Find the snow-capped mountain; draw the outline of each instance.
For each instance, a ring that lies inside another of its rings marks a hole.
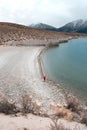
[[[54,27],[43,23],[40,23],[36,24],[31,24],[30,27],[37,28],[45,30],[49,30],[56,31],[57,28]]]
[[[74,32],[83,33],[87,33],[87,21],[85,21],[81,19],[74,21],[67,24],[57,29],[57,31],[64,32]]]
[[[45,30],[48,30],[60,32],[72,32],[83,33],[87,33],[87,20],[85,21],[81,19],[78,20],[70,22],[59,28],[53,27],[53,26],[42,23],[35,24],[31,24],[30,27],[37,28]]]

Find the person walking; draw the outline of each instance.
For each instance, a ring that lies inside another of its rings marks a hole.
[[[46,78],[46,75],[43,75],[43,79],[45,82]]]

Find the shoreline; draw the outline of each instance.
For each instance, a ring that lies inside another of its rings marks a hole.
[[[49,46],[39,47],[36,46],[38,48],[39,48],[38,52],[36,53],[38,53],[36,57],[35,59],[34,57],[35,62],[34,60],[35,63],[33,64],[36,64],[36,68],[35,67],[33,68],[37,70],[33,70],[35,71],[38,70],[40,72],[37,74],[40,74],[38,81],[39,79],[40,83],[41,85],[42,83],[42,77],[44,73],[45,75],[44,66],[42,62],[42,58],[43,52],[44,54],[46,50],[50,48]],[[47,85],[46,83],[47,87],[52,86],[50,87],[54,86],[58,87],[56,88],[61,90],[63,95],[64,95],[64,99],[66,99],[67,94],[70,95],[77,97],[75,98],[79,97],[77,96],[72,92],[69,91],[68,88],[64,88],[59,84],[54,81],[49,79],[49,78],[48,76],[46,81]],[[64,43],[64,38],[63,41],[58,44],[59,45],[63,43]],[[34,75],[36,72],[33,72]],[[22,46],[18,47],[19,48]],[[35,49],[35,45],[34,47]],[[37,65],[38,63],[38,67]]]
[[[49,47],[44,47],[41,51],[37,58],[38,58],[39,67],[41,76],[42,78],[43,74],[44,76],[46,72],[44,70],[44,65],[42,59],[43,52],[44,54],[46,50],[51,48]],[[48,78],[50,77],[47,77],[45,82],[47,82],[49,84],[59,86],[57,87],[63,90],[64,91],[66,91],[64,90],[63,89],[64,88],[61,88],[60,84],[59,84],[54,81],[50,79]],[[65,94],[66,96],[65,92],[64,93],[64,97],[66,97]],[[61,43],[60,42],[60,44],[61,44]]]
[[[46,104],[50,106],[50,103],[54,103],[52,102],[53,100],[55,104],[61,106],[59,107],[64,107],[66,106],[65,99],[63,91],[63,89],[58,85],[54,82],[47,79],[47,81],[45,82],[42,81],[41,70],[41,68],[40,68],[42,64],[40,64],[41,60],[41,57],[40,57],[42,54],[46,49],[45,47],[29,47],[30,49],[29,51],[28,48],[24,47],[23,48],[19,47],[15,47],[14,50],[15,52],[15,49],[21,50],[22,49],[24,51],[23,56],[25,53],[27,48],[27,55],[24,55],[27,56],[27,60],[25,57],[23,58],[26,59],[24,63],[24,60],[20,60],[23,62],[23,66],[21,66],[21,68],[23,68],[24,65],[25,67],[23,71],[24,73],[26,68],[26,73],[29,77],[30,73],[27,71],[30,71],[33,77],[31,77],[31,81],[32,85],[31,88],[33,87],[32,91],[36,91],[37,97],[40,97],[33,100],[39,99],[37,100],[43,102],[37,102],[38,104],[35,105],[41,105],[39,104],[41,103],[45,104],[46,107]],[[43,106],[42,107],[44,108],[42,113],[42,116],[37,114],[36,115],[29,113],[28,113],[24,116],[23,117],[23,113],[18,113],[14,115],[8,115],[0,114],[1,122],[0,128],[4,130],[8,127],[10,129],[12,128],[16,130],[21,129],[19,130],[24,129],[29,130],[27,129],[36,130],[37,127],[37,130],[41,129],[44,130],[48,129],[49,130],[50,130],[50,125],[53,124],[56,129],[55,124],[55,122],[54,124],[55,119],[53,120],[51,116],[53,115],[54,117],[58,116],[56,111],[50,114],[51,108],[47,109]],[[58,125],[61,123],[61,125],[62,123],[65,129],[67,125],[67,128],[72,129],[72,127],[74,128],[78,125],[85,130],[86,130],[87,127],[83,124],[77,121],[69,120],[69,116],[68,119],[64,119],[63,115],[62,117],[56,117],[58,118],[57,121],[60,121]],[[47,99],[49,98],[52,98],[52,100]],[[21,69],[20,70],[18,69],[18,71],[21,72]],[[6,122],[6,125],[4,125],[4,122]],[[17,77],[19,74],[18,72],[17,71],[18,74],[18,75],[16,74]],[[55,97],[57,100],[54,101]],[[48,111],[44,111],[45,108],[45,110],[49,110]],[[6,47],[4,48],[10,48],[8,47]],[[18,54],[17,56],[14,56],[17,58]],[[47,112],[45,113],[43,114],[43,112]],[[54,91],[55,88],[56,92]],[[45,114],[48,114],[48,116],[46,115]],[[12,47],[10,47],[11,48],[12,51]],[[20,64],[19,66],[18,68],[20,67]],[[28,64],[25,63],[27,62]],[[25,52],[24,50],[25,48]],[[30,50],[30,54],[29,52]],[[22,74],[20,73],[20,75]],[[53,93],[55,92],[55,94]],[[12,123],[13,121],[13,125]],[[79,130],[79,128],[77,129]],[[41,89],[38,89],[39,88]],[[34,94],[35,96],[35,93]]]
[[[42,102],[42,108],[49,108],[51,103],[53,102],[57,104],[58,103],[63,105],[65,104],[65,100],[64,95],[60,92],[63,90],[59,90],[56,85],[52,84],[52,85],[46,82],[44,82],[41,76],[40,69],[38,62],[38,56],[40,53],[44,48],[42,47],[21,47],[3,46],[5,47],[0,47],[1,53],[2,56],[0,60],[3,62],[0,62],[1,70],[0,77],[1,92],[3,92],[3,94],[11,99],[12,99],[20,103],[19,101],[21,98],[21,96],[26,94],[33,97],[34,101],[37,100],[38,100]],[[10,58],[12,62],[9,62]],[[5,60],[5,64],[4,62]]]
[[[66,99],[67,95],[72,96],[78,99],[80,103],[81,104],[85,106],[86,106],[87,102],[86,100],[80,98],[81,95],[76,95],[76,92],[73,90],[69,90],[69,88],[61,86],[61,85],[56,82],[52,80],[48,77],[47,78],[46,82],[49,84],[53,85],[53,84],[57,86],[58,86],[58,88],[62,89],[65,99]],[[41,76],[45,75],[46,71],[45,73],[44,66],[42,56],[43,54],[44,56],[45,51],[46,51],[51,48],[56,46],[51,46],[53,47],[44,47],[44,48],[40,53],[38,57],[39,66],[41,74]],[[58,46],[63,43],[67,43],[63,41],[61,41]],[[68,43],[69,40],[67,40]],[[70,39],[71,40],[74,38]]]

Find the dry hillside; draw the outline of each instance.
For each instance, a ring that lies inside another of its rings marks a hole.
[[[56,39],[60,39],[64,38],[66,39],[72,37],[83,35],[86,36],[83,34],[76,34],[70,33],[72,34],[67,33],[63,33],[51,31],[37,29],[26,26],[13,23],[10,23],[0,22],[0,44],[7,43],[5,42],[12,41],[16,41],[25,40],[34,39],[43,40]]]

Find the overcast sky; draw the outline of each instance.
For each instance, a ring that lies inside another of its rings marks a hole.
[[[68,22],[79,19],[87,19],[87,0],[0,0],[0,21],[3,22],[13,22],[22,24],[27,25],[29,25],[33,23],[44,23],[49,24],[54,26],[59,27],[67,23]]]

